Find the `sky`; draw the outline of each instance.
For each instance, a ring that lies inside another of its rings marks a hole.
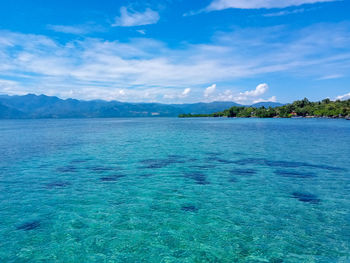
[[[30,93],[87,100],[99,99],[133,102],[188,103],[196,102],[231,101],[243,104],[248,104],[265,101],[289,102],[306,97],[313,101],[325,99],[350,99],[350,0],[144,0],[140,1],[118,0],[62,0],[58,1],[36,0],[1,0],[0,7],[0,94],[19,95]]]

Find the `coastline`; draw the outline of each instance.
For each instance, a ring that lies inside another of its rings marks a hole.
[[[237,118],[242,119],[248,119],[252,118],[263,119],[339,119],[350,120],[350,116],[348,117],[336,117],[318,116],[304,116],[286,117],[281,117],[277,116],[271,117],[258,117],[254,116],[250,117],[238,117],[220,116],[209,116],[211,115],[205,116],[201,116],[194,115],[190,116],[178,116],[178,118],[228,118],[233,119]]]
[[[342,101],[339,100],[333,101],[326,99],[316,102],[311,102],[306,98],[302,99],[289,104],[286,104],[282,106],[265,108],[266,107],[259,107],[235,106],[220,112],[216,112],[209,114],[180,114],[179,118],[194,117],[233,117],[256,118],[326,118],[337,119],[339,118],[349,120],[350,118],[350,99]]]

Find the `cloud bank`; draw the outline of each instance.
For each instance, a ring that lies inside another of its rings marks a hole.
[[[163,101],[165,95],[185,99],[180,101],[191,102],[205,100],[259,100],[261,95],[270,97],[275,94],[262,93],[268,88],[263,85],[254,90],[246,91],[247,87],[239,83],[243,80],[253,80],[259,83],[261,79],[267,79],[275,74],[316,79],[336,74],[346,76],[350,68],[350,25],[345,23],[337,24],[321,24],[295,31],[287,30],[283,27],[237,29],[233,32],[217,33],[209,44],[185,44],[178,48],[168,47],[165,43],[148,38],[138,38],[123,42],[89,38],[61,43],[52,38],[46,36],[16,33],[7,31],[0,31],[0,81],[0,93],[21,94],[30,92],[83,99],[100,99],[130,101]],[[253,94],[261,94],[254,98]]]
[[[336,100],[345,100],[350,99],[350,91],[349,93],[342,95],[336,97]]]
[[[222,10],[230,8],[245,9],[259,9],[264,8],[268,9],[275,8],[284,8],[292,6],[299,6],[305,4],[311,4],[336,1],[337,0],[214,0],[205,10],[210,11]]]
[[[217,92],[216,84],[211,85],[204,90],[203,96],[207,102],[214,101],[233,101],[241,104],[248,105],[253,103],[264,102],[277,102],[276,96],[273,96],[267,99],[261,98],[261,96],[268,92],[269,87],[265,82],[256,86],[255,90],[250,90],[243,92],[234,92],[228,89],[221,92]]]

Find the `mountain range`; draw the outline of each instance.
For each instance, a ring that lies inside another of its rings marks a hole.
[[[120,117],[174,117],[184,113],[199,114],[207,114],[224,110],[234,106],[244,106],[233,102],[217,102],[203,103],[181,104],[142,103],[134,103],[114,101],[93,100],[88,101],[73,99],[63,99],[53,96],[26,94],[28,95],[18,96],[0,95],[0,119],[26,119],[49,118],[97,118]],[[271,102],[261,102],[250,106],[259,107],[275,107],[280,106],[283,104]]]

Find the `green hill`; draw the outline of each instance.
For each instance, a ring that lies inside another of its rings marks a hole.
[[[223,111],[210,114],[182,114],[178,117],[244,117],[271,118],[275,117],[279,118],[302,117],[318,117],[341,118],[350,118],[350,100],[340,101],[341,100],[333,101],[327,99],[317,102],[311,102],[306,98],[302,99],[289,104],[272,108],[272,107],[267,108],[263,107],[257,108],[258,107],[235,106]]]

